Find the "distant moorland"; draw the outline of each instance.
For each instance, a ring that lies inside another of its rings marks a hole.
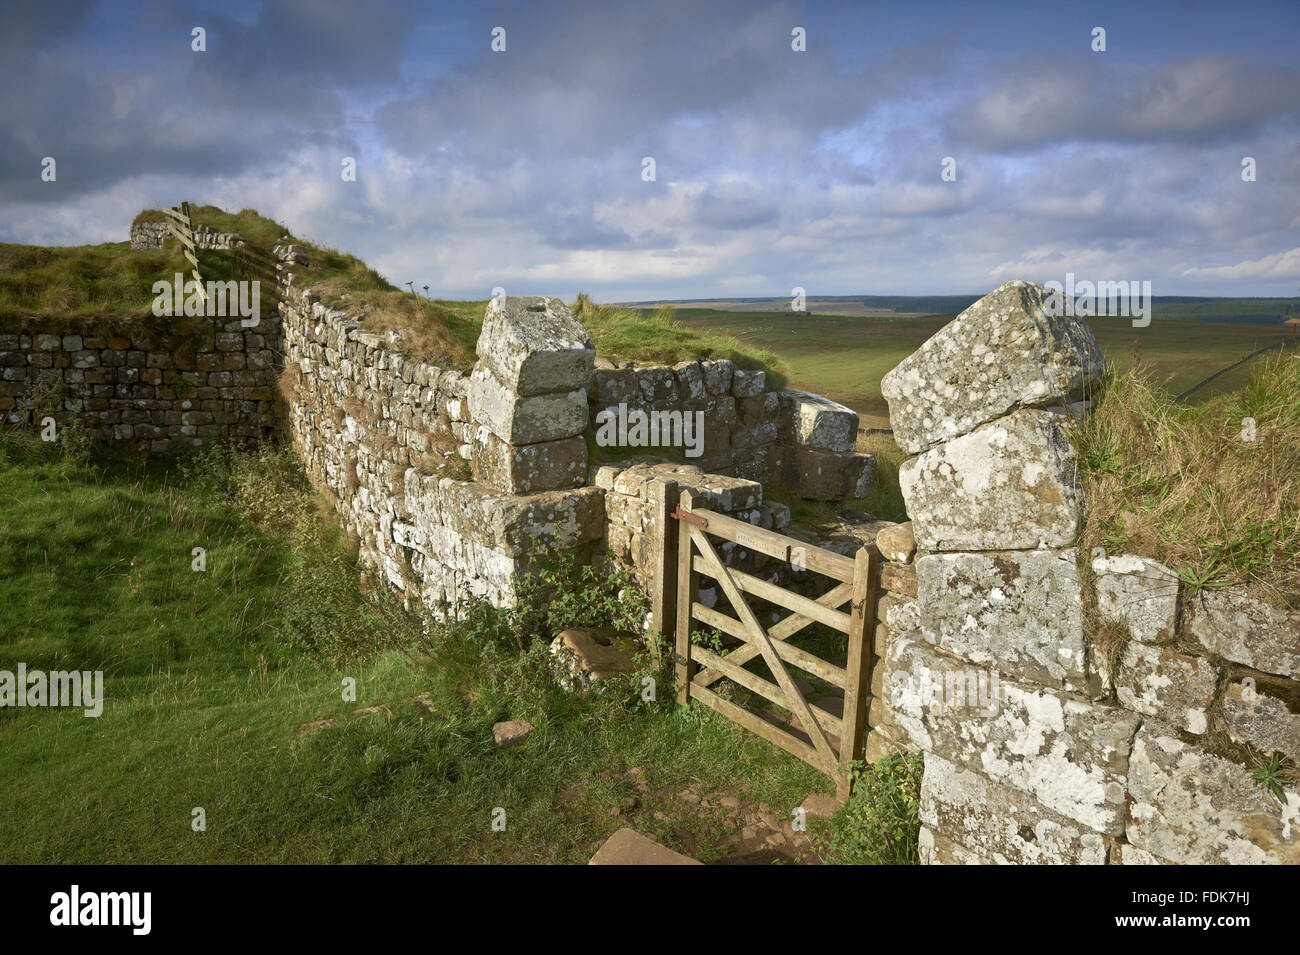
[[[859,411],[863,427],[888,427],[888,410],[878,388],[883,375],[955,316],[974,296],[896,298],[856,296],[853,300],[861,311],[868,303],[881,309],[870,315],[842,310],[831,313],[820,299],[808,299],[809,313],[789,313],[787,300],[767,299],[768,308],[743,308],[731,301],[710,303],[708,307],[676,305],[676,318],[688,328],[731,336],[750,346],[771,350],[783,358],[791,385],[823,393]],[[1263,346],[1298,337],[1296,329],[1279,324],[1287,307],[1297,309],[1297,299],[1156,299],[1150,324],[1138,329],[1124,318],[1094,318],[1089,322],[1109,362],[1128,364],[1136,352],[1148,366],[1153,378],[1175,395]],[[1249,374],[1249,364],[1222,376],[1195,393],[1197,402],[1240,387]],[[928,306],[948,305],[944,313],[928,312]],[[848,299],[835,299],[841,309],[851,309]],[[900,311],[884,311],[888,302]]]

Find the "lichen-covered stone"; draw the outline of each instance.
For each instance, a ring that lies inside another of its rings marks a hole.
[[[427,529],[440,526],[512,558],[525,557],[549,546],[565,549],[601,539],[604,529],[604,491],[592,486],[566,491],[551,491],[522,496],[511,495],[477,483],[465,482],[409,469],[405,476],[405,501],[417,525],[429,540]]]
[[[727,395],[730,391],[734,367],[734,363],[728,359],[714,359],[700,362],[707,394],[715,396]]]
[[[1281,801],[1251,776],[1248,768],[1181,741],[1174,730],[1149,720],[1137,734],[1130,761],[1127,836],[1130,843],[1177,864],[1300,864],[1300,791],[1284,788]]]
[[[901,598],[894,598],[895,602],[889,603],[884,612],[884,618],[887,624],[896,635],[919,635],[922,627],[921,614],[919,604],[914,600],[908,600]]]
[[[901,636],[892,639],[885,660],[885,680],[894,724],[920,749],[979,772],[1000,783],[1031,793],[1043,806],[1095,830],[1116,836],[1124,831],[1125,779],[1132,740],[1140,721],[1136,715],[1114,707],[1099,706],[1056,691],[1001,678],[996,672],[940,653],[922,642]]]
[[[702,399],[707,396],[702,369],[699,361],[683,361],[673,366],[673,370],[676,375],[679,395],[685,399]]]
[[[860,416],[849,408],[822,396],[795,389],[787,389],[780,392],[782,420],[788,443],[827,451],[850,452],[855,449]]]
[[[1107,856],[1107,838],[1042,806],[1028,793],[1000,784],[931,753],[926,753],[920,800],[920,818],[924,827],[959,840],[975,855],[999,864],[1105,864]]]
[[[587,447],[584,439],[580,436],[526,445],[510,445],[500,439],[485,426],[479,426],[473,431],[471,464],[474,478],[506,493],[520,495],[581,486],[585,482],[587,467]]]
[[[1233,589],[1206,589],[1191,598],[1185,614],[1186,631],[1209,650],[1227,659],[1264,672],[1300,679],[1300,612],[1291,612]]]
[[[918,847],[919,861],[921,865],[987,865],[992,864],[972,851],[941,834],[922,825],[918,834]]]
[[[636,372],[642,402],[677,402],[678,396],[677,377],[672,367],[658,365],[638,368]]]
[[[1272,678],[1259,674],[1253,677],[1235,680],[1227,685],[1220,702],[1220,711],[1225,729],[1235,742],[1249,745],[1261,753],[1281,755],[1300,765],[1300,685],[1294,681]]]
[[[1179,581],[1177,575],[1161,564],[1148,558],[1126,555],[1113,557],[1097,556],[1090,564],[1095,575],[1098,610],[1104,620],[1126,626],[1133,639],[1146,643],[1170,640],[1175,634],[1177,622]]]
[[[1077,540],[1084,513],[1084,496],[1078,475],[1077,456],[1059,416],[1044,411],[1022,410],[910,459],[901,465],[899,477],[918,548],[931,551],[993,550],[1072,546]]]
[[[1124,707],[1177,726],[1193,734],[1203,734],[1208,726],[1208,709],[1214,697],[1219,671],[1211,662],[1203,658],[1186,656],[1167,648],[1152,646],[1135,641],[1126,645],[1116,686],[1119,703]]]
[[[594,388],[594,395],[590,396],[602,406],[616,406],[621,403],[640,400],[641,396],[639,384],[634,369],[597,369],[593,374]]]
[[[766,386],[766,372],[762,370],[754,370],[737,369],[733,371],[731,392],[733,396],[739,399],[756,397],[762,393]]]
[[[914,454],[963,434],[1019,408],[1054,404],[1099,378],[1104,368],[1103,356],[1088,325],[1080,318],[1050,314],[1045,304],[1051,293],[1046,288],[1021,281],[1006,282],[965,310],[881,379],[881,391],[888,402],[895,441],[904,451]]]
[[[1118,842],[1113,845],[1110,860],[1110,865],[1171,865],[1167,860],[1160,859],[1149,852],[1124,842]]]
[[[477,355],[500,383],[515,394],[529,396],[558,392],[570,392],[585,388],[592,371],[595,352],[590,335],[559,298],[535,297],[494,297],[487,306],[477,347]]]
[[[523,445],[556,440],[579,434],[588,426],[588,410],[585,389],[524,397],[516,394],[506,387],[484,366],[478,366],[471,376],[468,397],[471,418],[486,427],[508,444]]]
[[[1081,590],[1074,550],[1056,551],[1020,551],[962,554],[930,554],[917,559],[918,599],[922,614],[924,638],[946,651],[978,663],[993,665],[1010,677],[1086,693],[1088,687]]]

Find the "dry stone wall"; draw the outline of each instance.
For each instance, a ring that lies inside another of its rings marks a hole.
[[[515,600],[515,574],[527,572],[530,560],[545,545],[587,550],[604,535],[603,499],[598,488],[519,494],[469,478],[475,428],[470,415],[474,377],[402,357],[385,337],[362,329],[358,318],[345,308],[330,308],[309,288],[282,303],[285,334],[285,387],[290,435],[313,481],[333,496],[344,523],[358,540],[363,561],[379,569],[393,587],[431,607],[460,601],[467,593],[507,606]],[[515,439],[526,433],[502,428]]]
[[[278,372],[279,324],[276,315],[262,316],[256,327],[245,327],[242,319],[166,317],[62,319],[27,317],[0,320],[0,416],[10,425],[40,430],[40,418],[48,414],[61,423],[74,418],[91,437],[106,442],[122,442],[157,453],[223,440],[258,441],[275,431],[274,392]]]
[[[170,234],[169,224],[165,221],[145,221],[132,224],[129,241],[130,248],[137,250],[157,250],[162,248],[164,243]],[[194,225],[194,240],[197,248],[227,250],[244,244],[242,237],[237,233],[222,233],[202,224]]]
[[[888,691],[880,739],[926,754],[921,796],[922,860],[931,863],[1292,863],[1300,861],[1300,793],[1291,785],[1275,796],[1250,775],[1252,753],[1293,757],[1300,747],[1300,617],[1232,591],[1208,591],[1186,600],[1175,574],[1146,557],[1081,555],[1077,546],[1087,504],[1067,427],[1083,393],[1103,370],[1099,351],[1085,323],[1052,315],[1046,289],[1012,281],[974,304],[888,375],[882,384],[899,444],[914,454],[899,470],[916,544],[916,600],[886,609],[893,630],[885,648],[883,682]],[[1093,605],[1104,622],[1128,637],[1113,657],[1102,651],[1084,608]]]
[[[865,497],[875,473],[875,458],[855,451],[859,418],[854,411],[823,397],[794,389],[768,390],[766,371],[738,369],[730,359],[686,361],[670,366],[612,362],[601,358],[595,364],[587,391],[592,423],[611,415],[615,420],[632,412],[702,415],[703,428],[698,455],[687,460],[704,472],[737,477],[763,484],[779,483],[804,498],[835,501]]]
[[[249,329],[240,317],[64,321],[31,318],[0,321],[0,413],[9,424],[32,425],[36,391],[59,403],[61,416],[74,416],[96,438],[159,451],[234,438],[252,443],[280,431],[290,438],[314,484],[331,496],[363,556],[395,588],[430,605],[456,601],[469,592],[505,605],[514,601],[514,581],[547,546],[615,558],[643,570],[639,497],[611,484],[620,468],[587,468],[587,442],[595,414],[609,408],[703,414],[703,456],[692,466],[675,466],[675,475],[718,508],[766,527],[784,528],[789,510],[762,502],[762,482],[782,482],[802,496],[827,500],[862,497],[874,474],[874,458],[855,452],[857,415],[832,401],[797,390],[768,390],[766,374],[716,359],[642,368],[595,361],[592,338],[560,300],[536,297],[493,300],[486,311],[476,367],[468,374],[403,357],[399,337],[366,331],[360,309],[328,305],[299,279],[310,278],[306,249],[276,246],[279,309]],[[129,242],[136,249],[161,249],[170,231],[166,221],[134,223]],[[240,236],[199,225],[194,238],[200,249],[231,249],[244,243]],[[607,493],[614,513],[606,520]]]
[[[646,482],[667,477],[700,492],[711,506],[766,527],[784,527],[789,509],[763,503],[759,481],[646,457],[588,469],[586,447],[594,413],[609,401],[644,410],[703,411],[706,439],[731,450],[739,413],[750,417],[767,445],[825,455],[822,468],[813,475],[825,496],[863,493],[875,461],[852,451],[858,418],[847,409],[803,392],[764,392],[765,374],[734,369],[730,362],[709,361],[640,369],[597,367],[590,335],[560,300],[542,297],[494,298],[485,313],[475,368],[467,375],[401,357],[397,342],[366,331],[356,309],[326,306],[311,289],[287,293],[282,304],[288,431],[314,482],[332,495],[366,562],[378,568],[393,586],[427,604],[455,603],[467,592],[507,605],[515,600],[514,581],[547,545],[626,563],[649,585]],[[725,463],[759,460],[731,455]]]

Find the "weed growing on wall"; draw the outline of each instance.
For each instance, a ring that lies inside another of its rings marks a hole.
[[[21,399],[22,405],[26,410],[26,420],[8,431],[7,436],[13,447],[23,447],[24,453],[42,461],[58,457],[78,465],[85,465],[89,461],[92,442],[78,415],[67,410],[65,404],[68,398],[68,385],[62,378],[42,377],[28,380]]]

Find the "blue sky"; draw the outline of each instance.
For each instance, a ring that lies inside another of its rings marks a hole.
[[[107,2],[6,3],[0,35],[0,241],[56,244],[122,240],[138,210],[186,200],[262,210],[305,237],[360,255],[399,285],[411,280],[445,297],[485,298],[496,285],[513,294],[594,294],[598,300],[810,294],[983,292],[1008,279],[1149,279],[1158,294],[1296,295],[1300,287],[1300,3],[1095,4],[578,2],[565,3]],[[342,158],[356,158],[357,182],[340,180]],[[56,158],[57,181],[40,180],[44,156]],[[807,51],[791,50],[792,28],[806,29]],[[506,29],[506,51],[490,50],[493,27]],[[192,28],[206,29],[206,52],[191,50]],[[1106,52],[1091,50],[1093,27],[1106,29]],[[940,180],[943,158],[956,160],[957,181]],[[1245,156],[1256,160],[1257,181],[1241,181]],[[641,178],[645,156],[656,160],[655,181]]]

